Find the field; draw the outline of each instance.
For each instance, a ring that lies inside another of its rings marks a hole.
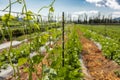
[[[63,47],[62,36],[62,28],[53,28],[43,32],[32,33],[37,36],[32,37],[26,41],[21,43],[21,44],[16,46],[11,49],[10,54],[8,49],[1,50],[0,59],[0,67],[1,73],[8,70],[9,67],[10,68],[10,64],[13,68],[13,71],[17,74],[10,77],[10,74],[4,74],[4,75],[7,79],[11,80],[15,79],[14,76],[18,76],[18,79],[23,79],[27,77],[32,79],[32,80],[48,78],[55,80],[59,79],[62,80],[68,80],[66,79],[73,80],[71,79],[80,80],[84,79],[89,80],[98,79],[119,80],[120,66],[119,67],[120,61],[120,57],[119,59],[120,53],[119,37],[118,35],[120,28],[119,26],[111,25],[98,25],[100,26],[95,25],[91,25],[71,24],[65,24],[64,39],[64,50]],[[64,53],[64,58],[63,57],[63,49]],[[63,59],[65,60],[63,64]]]
[[[81,25],[81,31],[84,33],[82,33],[86,38],[81,39],[81,41],[83,44],[83,50],[84,50],[82,54],[83,54],[83,60],[84,60],[87,67],[90,73],[91,76],[92,74],[93,79],[95,79],[102,80],[100,79],[107,80],[105,79],[110,80],[118,80],[120,79],[112,75],[117,75],[119,78],[119,69],[120,71],[119,63],[120,59],[119,58],[119,52],[120,54],[119,49],[120,51],[119,46],[119,37],[113,37],[119,34],[114,34],[114,33],[110,31],[114,31],[116,33],[120,30],[120,28],[116,26],[112,25],[114,26],[108,26],[110,25],[105,26],[101,25],[98,26],[94,25]],[[91,79],[90,77],[88,80]],[[112,37],[109,36],[111,36],[112,34]],[[106,30],[105,28],[106,26]],[[110,34],[111,32],[111,35]]]
[[[108,15],[104,13],[101,14],[99,11],[89,11],[71,12],[70,14],[66,12],[60,12],[58,9],[56,14],[54,5],[57,0],[53,0],[47,5],[42,7],[36,11],[37,8],[40,4],[36,1],[34,5],[33,2],[29,3],[29,1],[25,0],[8,0],[8,5],[3,2],[4,5],[0,6],[1,7],[5,5],[5,8],[2,10],[0,10],[0,80],[120,80],[120,25],[119,27],[120,22],[119,18],[113,18],[112,14]],[[108,7],[112,8],[113,6],[109,6],[108,4],[112,4],[113,1],[116,1],[113,3],[117,4],[117,0],[111,0],[111,3],[107,0],[103,2],[100,0],[96,1],[92,0],[80,0],[84,3],[82,7],[89,2],[89,3],[96,4],[95,6],[104,7]],[[74,6],[70,7],[74,2],[71,4],[68,8],[66,2],[63,5],[65,6],[56,5],[59,6],[59,10],[62,6],[64,11],[69,11],[69,7],[71,11],[76,11],[78,8]],[[44,4],[48,4],[48,2],[43,1]],[[16,5],[18,9],[14,9]],[[118,11],[113,13],[117,13],[118,17]],[[31,6],[31,4],[36,7]],[[30,8],[32,7],[33,11]],[[78,4],[78,2],[75,3]],[[120,6],[120,4],[117,5]]]

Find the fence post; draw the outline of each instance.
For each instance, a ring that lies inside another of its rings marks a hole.
[[[64,11],[62,14],[62,65],[64,68],[64,22],[65,24],[64,19]]]

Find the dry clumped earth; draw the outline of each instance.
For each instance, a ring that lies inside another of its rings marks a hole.
[[[78,30],[78,34],[81,36],[80,39],[81,42],[83,47],[82,56],[83,61],[87,69],[89,74],[91,75],[89,76],[85,76],[85,80],[120,80],[120,78],[115,75],[114,71],[118,70],[119,72],[120,70],[120,66],[116,63],[113,61],[107,59],[102,55],[102,51],[98,49],[98,47],[93,43],[95,42],[93,42],[88,39],[84,37],[80,31],[81,30]]]

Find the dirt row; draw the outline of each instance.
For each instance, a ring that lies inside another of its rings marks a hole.
[[[116,63],[113,61],[107,59],[102,55],[102,51],[98,49],[98,47],[93,43],[95,42],[93,42],[88,39],[84,37],[80,30],[77,30],[78,33],[80,37],[80,41],[81,41],[83,47],[82,56],[83,61],[86,67],[88,72],[90,75],[90,76],[85,75],[85,80],[120,80],[120,78],[115,75],[114,71],[119,70],[120,70],[120,66]]]

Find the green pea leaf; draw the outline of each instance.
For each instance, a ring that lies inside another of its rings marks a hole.
[[[41,62],[43,58],[42,56],[38,55],[34,56],[32,59],[34,64],[37,64]]]
[[[36,23],[34,23],[34,27],[40,30],[40,28],[38,24]]]
[[[54,8],[52,7],[50,7],[49,11],[52,12],[54,12]]]
[[[27,62],[27,58],[20,58],[18,61],[18,66],[20,66],[26,63]]]

